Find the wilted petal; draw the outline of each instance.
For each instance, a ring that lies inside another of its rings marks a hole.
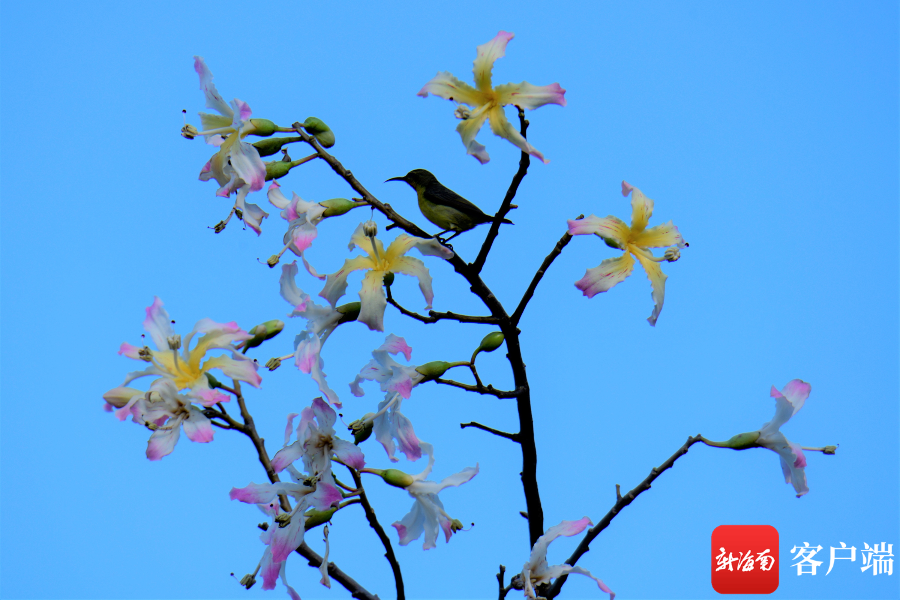
[[[300,290],[296,284],[295,278],[299,270],[295,260],[289,264],[283,264],[281,276],[279,280],[280,288],[280,296],[295,308],[289,316],[296,316],[306,310],[306,304],[309,300],[309,295]]]
[[[429,93],[444,99],[466,104],[473,107],[477,106],[483,102],[482,94],[468,84],[463,82],[448,72],[444,71],[437,74],[434,78],[424,85],[417,95],[423,97],[427,97]]]
[[[546,164],[550,162],[544,158],[543,154],[533,147],[515,128],[508,120],[502,106],[495,106],[490,109],[489,116],[491,130],[496,135],[506,139],[515,145],[522,151],[535,157]]]
[[[622,281],[630,275],[633,269],[634,261],[630,253],[626,252],[621,257],[603,260],[598,267],[587,269],[585,276],[574,284],[584,295],[590,298],[599,293],[607,291]]]
[[[490,161],[489,156],[484,146],[475,140],[476,135],[484,124],[488,117],[490,104],[483,104],[474,110],[471,114],[468,119],[462,120],[457,126],[456,130],[460,135],[464,145],[468,154],[473,155],[482,165]]]
[[[493,88],[498,98],[498,102],[501,106],[512,105],[532,110],[544,105],[551,103],[566,107],[565,90],[557,83],[545,86],[536,86],[524,81],[517,85],[509,84],[500,85]]]
[[[485,92],[491,90],[492,84],[492,68],[495,61],[505,55],[505,50],[508,43],[515,35],[501,30],[493,39],[488,42],[477,47],[477,56],[474,62],[473,74],[475,83],[478,90]]]
[[[364,323],[373,331],[383,331],[383,321],[384,313],[387,303],[383,287],[384,271],[369,271],[364,277],[359,294],[361,302],[361,308],[357,321]]]

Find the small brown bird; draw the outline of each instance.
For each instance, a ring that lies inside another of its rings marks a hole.
[[[417,191],[419,209],[430,222],[443,229],[436,237],[452,231],[453,235],[443,241],[446,243],[461,233],[469,230],[480,224],[493,222],[494,218],[484,213],[475,205],[440,183],[432,173],[423,169],[414,169],[404,176],[391,178],[386,181],[404,181]],[[500,223],[513,224],[509,219],[503,219]]]

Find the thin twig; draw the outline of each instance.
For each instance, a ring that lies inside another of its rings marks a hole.
[[[565,246],[569,243],[573,236],[566,232],[545,259],[536,273],[529,286],[511,317],[511,322],[515,327],[518,323],[525,309],[527,304],[532,297],[538,284],[539,284],[546,271]],[[581,214],[577,219],[581,219],[585,216]]]
[[[689,437],[683,445],[659,467],[654,467],[645,479],[633,489],[623,496],[619,496],[618,485],[617,490],[618,500],[612,508],[598,523],[588,530],[572,555],[566,560],[565,564],[574,566],[580,557],[588,551],[590,542],[597,537],[600,532],[606,528],[622,509],[632,503],[637,496],[651,488],[651,483],[666,470],[672,467],[677,459],[684,455],[693,444],[702,440],[699,434],[697,436]],[[568,576],[563,575],[554,582],[546,594],[546,598],[551,599],[558,595]]]
[[[393,551],[392,546],[388,537],[378,521],[374,511],[366,496],[359,472],[355,469],[348,466],[356,486],[359,492],[359,498],[364,509],[366,517],[370,526],[377,534],[385,549],[385,557],[390,564],[394,576],[397,598],[397,600],[405,600],[404,586],[400,567]]]
[[[518,170],[514,176],[499,210],[496,215],[475,262],[470,265],[476,274],[480,273],[485,263],[493,243],[499,232],[501,223],[511,209],[511,204],[524,177],[530,164],[530,155],[522,151]],[[525,118],[524,110],[519,106],[520,133],[524,139],[526,132],[529,123]]]
[[[492,395],[499,398],[517,398],[522,392],[522,390],[509,391],[497,390],[491,385],[485,386],[481,386],[466,384],[452,380],[437,378],[432,380],[439,384],[448,385],[484,395]]]
[[[435,323],[441,320],[453,320],[459,322],[489,324],[497,324],[500,320],[491,316],[474,316],[466,315],[450,312],[445,312],[429,311],[429,316],[424,316],[420,314],[402,307],[392,296],[390,285],[386,287],[387,293],[386,298],[387,302],[397,308],[402,314],[410,317],[427,324]]]
[[[496,576],[498,581],[498,600],[504,600],[506,596],[511,588],[509,587],[505,587],[504,584],[505,573],[506,567],[502,563],[499,567],[499,571]]]
[[[518,435],[498,430],[481,424],[476,422],[470,422],[468,423],[461,423],[460,426],[463,429],[470,427],[476,428],[510,440],[519,443]]]

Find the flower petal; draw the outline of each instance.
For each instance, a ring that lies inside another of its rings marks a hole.
[[[630,185],[623,181],[623,195],[627,187],[631,193],[632,199],[632,218],[631,229],[634,234],[639,233],[645,229],[653,212],[654,204],[653,200],[647,197],[637,188]]]
[[[586,218],[567,221],[570,235],[579,235],[594,234],[602,238],[608,246],[622,250],[625,250],[630,237],[630,228],[620,219],[614,216],[599,218],[592,214]]]
[[[793,407],[793,414],[796,414],[803,406],[811,391],[811,385],[803,380],[797,379],[792,380],[782,389],[781,394],[786,397]]]
[[[247,183],[250,187],[251,192],[261,190],[264,184],[266,172],[265,165],[259,155],[258,151],[252,144],[245,142],[236,140],[230,147],[230,152],[228,157],[237,175]],[[223,150],[227,145],[223,144]]]
[[[334,455],[339,459],[350,466],[358,470],[364,468],[365,464],[365,457],[361,450],[354,444],[334,437],[333,442]]]
[[[151,436],[148,442],[146,453],[147,458],[152,461],[159,460],[173,451],[180,435],[180,428],[176,422],[174,427],[163,429],[157,429]]]
[[[271,460],[271,465],[274,471],[278,473],[297,460],[303,455],[303,442],[297,441],[280,449]]]
[[[392,265],[393,261],[406,254],[413,248],[417,249],[423,256],[436,256],[448,260],[452,259],[454,255],[453,251],[440,243],[437,239],[433,238],[425,239],[405,234],[400,234],[388,247],[384,254],[386,262]]]
[[[416,277],[419,282],[419,287],[426,301],[426,309],[431,309],[434,296],[432,285],[432,278],[427,268],[422,261],[416,258],[404,256],[396,259],[391,263],[391,268],[392,272],[399,273]]]
[[[484,103],[483,95],[477,90],[466,83],[461,81],[449,72],[438,72],[436,76],[423,86],[417,95],[423,97],[427,97],[429,93],[445,99],[466,104],[473,107],[477,106]]]
[[[206,100],[206,107],[213,109],[225,116],[229,117],[229,124],[233,115],[233,111],[220,95],[212,81],[213,75],[205,63],[204,59],[199,56],[194,56],[194,68],[199,76],[200,82],[200,88],[203,92]]]
[[[679,248],[683,248],[687,245],[677,227],[670,220],[668,223],[652,227],[639,232],[632,235],[632,243],[638,247],[647,248],[656,248],[672,246],[676,246]]]
[[[477,56],[474,62],[473,74],[476,86],[480,91],[485,92],[490,91],[492,87],[492,68],[495,61],[505,55],[505,50],[508,43],[515,35],[501,30],[493,39],[488,42],[477,47]]]
[[[158,350],[163,351],[169,350],[167,339],[175,335],[174,330],[171,325],[171,319],[168,313],[163,307],[163,303],[159,298],[155,296],[152,306],[146,308],[146,317],[143,323],[144,330],[150,334]]]
[[[515,128],[507,119],[504,110],[501,106],[495,106],[491,108],[489,115],[491,131],[496,135],[506,139],[515,145],[522,151],[535,157],[546,164],[550,162],[544,158],[543,154],[533,147]]]
[[[199,410],[192,405],[189,409],[189,416],[182,421],[185,433],[191,441],[205,443],[212,441],[214,433],[210,420]]]
[[[659,315],[662,309],[665,295],[665,282],[667,277],[662,271],[659,263],[649,259],[639,252],[634,254],[643,266],[651,283],[652,289],[651,296],[655,304],[651,316],[647,319],[651,326],[655,326]]]
[[[327,300],[334,307],[337,301],[345,294],[347,286],[347,276],[354,271],[364,269],[372,269],[375,265],[373,260],[367,256],[357,256],[346,260],[342,268],[338,271],[332,274],[327,275],[327,280],[325,285],[319,295]]]
[[[566,100],[564,96],[566,91],[557,82],[546,86],[536,86],[524,81],[518,85],[510,84],[499,85],[493,89],[501,106],[512,105],[532,110],[544,105],[551,103],[566,107]]]
[[[634,266],[634,261],[630,253],[626,252],[621,257],[603,260],[598,267],[587,269],[585,276],[574,284],[584,295],[590,298],[599,293],[607,291],[622,281],[630,275]]]
[[[383,324],[384,312],[387,304],[383,286],[384,271],[368,271],[363,280],[359,295],[361,302],[361,308],[357,321],[364,323],[373,331],[383,331]]]
[[[474,139],[484,124],[488,117],[490,105],[484,104],[475,109],[468,118],[463,120],[457,125],[456,130],[460,135],[463,143],[466,149],[467,153],[473,156],[482,164],[489,162],[490,158],[484,146]]]
[[[384,351],[394,355],[399,353],[403,353],[407,361],[411,360],[412,349],[406,342],[404,338],[390,333],[386,338],[384,343],[380,347],[375,350],[375,352]]]

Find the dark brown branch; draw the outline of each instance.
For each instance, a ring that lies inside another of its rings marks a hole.
[[[479,275],[484,260],[469,265],[455,253],[448,261],[457,273],[463,276],[470,285],[470,289],[484,304],[495,319],[505,338],[508,351],[507,355],[514,377],[521,449],[523,462],[521,474],[528,515],[529,537],[531,547],[543,533],[543,511],[537,481],[537,456],[534,434],[533,416],[526,371],[519,343],[519,331],[511,322],[506,310]],[[314,137],[307,135],[298,122],[294,126],[303,140],[316,150],[320,157],[367,202],[403,230],[412,235],[427,239],[432,237],[371,194],[337,159],[324,150]],[[527,154],[522,155],[519,170],[514,178],[498,217],[509,211],[519,184],[527,171],[530,160]],[[499,229],[499,219],[495,219],[482,250],[485,256]],[[527,125],[524,116],[524,112],[520,111],[520,122],[523,135]],[[476,389],[470,390],[483,393]]]
[[[598,523],[588,530],[576,549],[570,557],[566,560],[565,564],[574,566],[580,557],[588,551],[590,542],[594,540],[600,532],[606,528],[622,509],[632,503],[637,496],[651,488],[651,483],[666,470],[672,467],[677,459],[686,454],[692,445],[700,441],[702,436],[689,437],[685,443],[659,467],[654,467],[646,478],[634,488],[623,496],[619,495],[619,488],[617,484],[617,501],[612,508]],[[546,598],[551,599],[558,595],[568,576],[562,576],[554,582],[546,594]]]
[[[474,316],[466,315],[450,312],[444,312],[430,311],[428,316],[424,316],[420,314],[409,310],[403,307],[393,298],[390,290],[390,286],[386,287],[387,294],[386,296],[387,302],[397,308],[402,314],[410,317],[427,324],[435,323],[441,320],[453,320],[459,322],[489,324],[497,324],[499,320],[491,316]]]
[[[471,266],[475,274],[480,273],[485,263],[494,241],[499,233],[501,222],[511,210],[511,204],[524,177],[530,164],[530,156],[522,151],[518,170],[514,176],[499,210],[496,215],[475,262]],[[525,118],[524,110],[519,107],[518,112],[520,123],[520,134],[526,138],[526,131],[529,123]]]
[[[351,597],[358,600],[380,600],[378,596],[370,593],[351,577],[344,572],[332,562],[329,562],[327,568],[329,576],[340,584],[346,589],[351,592]],[[323,561],[322,557],[309,547],[305,541],[295,552],[307,559],[309,565],[315,568],[319,567]]]
[[[518,434],[513,434],[488,427],[476,422],[470,422],[468,423],[461,423],[460,426],[463,429],[470,427],[476,428],[510,440],[519,443]]]
[[[504,600],[509,591],[510,591],[511,587],[504,587],[504,580],[506,567],[502,563],[499,567],[499,571],[497,575],[498,585],[498,600]]]
[[[514,398],[519,396],[523,390],[508,391],[498,390],[491,385],[485,386],[478,386],[440,378],[432,380],[439,384],[447,385],[484,395],[492,395],[499,398]]]
[[[533,296],[536,288],[540,282],[546,271],[565,246],[569,243],[573,236],[566,232],[545,259],[536,273],[529,286],[519,303],[511,318],[512,325],[517,326],[527,304]],[[579,215],[578,219],[582,219],[585,215]]]
[[[348,466],[356,486],[359,491],[359,499],[364,509],[366,517],[370,526],[377,534],[385,549],[385,557],[390,564],[395,581],[397,600],[405,600],[404,586],[401,572],[399,564],[396,558],[390,541],[377,519],[374,511],[366,496],[359,472]]]

